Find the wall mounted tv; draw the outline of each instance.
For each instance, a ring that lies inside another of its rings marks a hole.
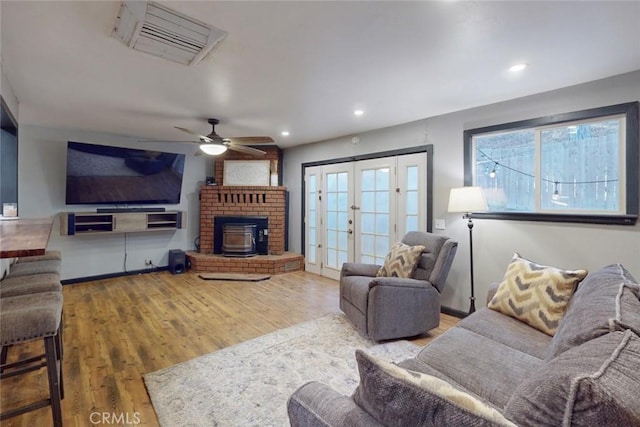
[[[68,141],[67,148],[66,191],[66,205],[90,204],[111,205],[179,204],[185,159],[185,154],[180,154],[92,144]]]

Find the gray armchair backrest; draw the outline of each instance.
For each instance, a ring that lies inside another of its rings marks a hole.
[[[440,292],[444,286],[457,249],[457,242],[453,241],[447,237],[426,232],[416,231],[410,231],[403,237],[402,242],[410,246],[421,245],[425,246],[425,250],[422,254],[413,276],[414,279],[425,280],[429,281]]]

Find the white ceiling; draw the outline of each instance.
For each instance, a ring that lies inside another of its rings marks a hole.
[[[110,35],[121,3],[114,1],[1,1],[1,64],[19,101],[19,123],[112,133],[150,139],[185,140],[185,135],[172,127],[181,126],[205,134],[211,129],[205,120],[211,116],[222,119],[217,131],[222,136],[271,136],[283,147],[343,136],[585,82],[640,69],[640,2],[589,1],[409,2],[272,1],[246,2],[178,1],[162,2],[165,6],[229,32],[228,37],[202,62],[190,67],[131,50]],[[506,69],[518,61],[531,64],[524,72],[513,76]],[[352,114],[356,107],[366,111],[360,118]],[[284,129],[292,132],[288,138],[279,135]]]

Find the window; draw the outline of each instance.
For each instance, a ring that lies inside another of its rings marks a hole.
[[[489,208],[487,213],[476,213],[476,217],[572,222],[634,224],[638,216],[639,147],[638,114],[638,102],[607,107],[464,131],[465,155],[465,185],[476,185],[484,188]]]

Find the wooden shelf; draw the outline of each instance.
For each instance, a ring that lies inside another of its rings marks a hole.
[[[159,213],[155,212],[129,212],[107,213],[81,212],[65,212],[61,214],[60,229],[61,235],[74,235],[108,233],[118,233],[173,230],[185,228],[186,224],[186,215],[180,211],[168,211]]]

